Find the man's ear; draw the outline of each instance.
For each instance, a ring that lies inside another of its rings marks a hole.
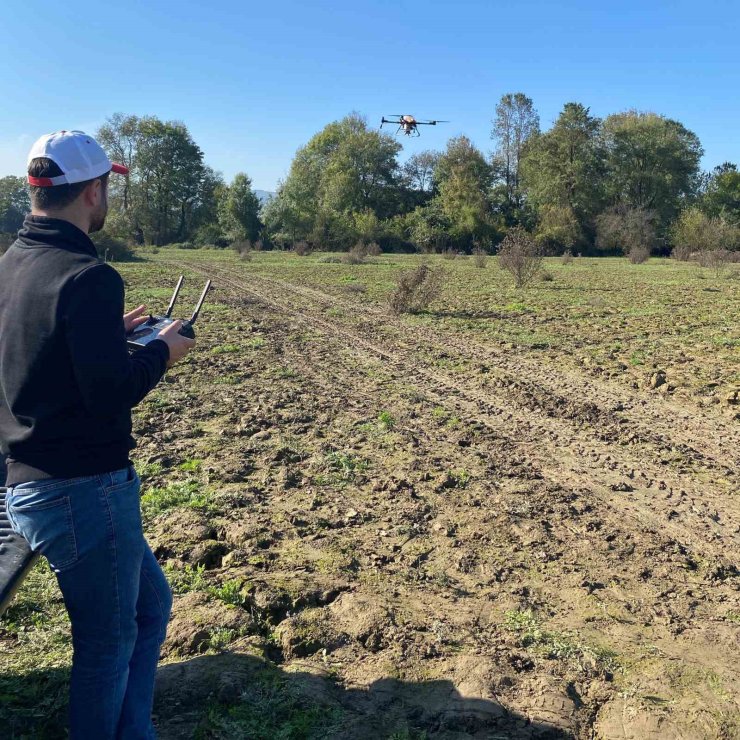
[[[87,207],[96,207],[102,201],[102,181],[99,179],[94,179],[86,186],[82,194],[83,201]]]

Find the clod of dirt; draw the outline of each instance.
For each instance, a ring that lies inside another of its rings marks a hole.
[[[662,370],[658,370],[650,376],[649,385],[650,389],[655,389],[665,384],[667,376],[666,377],[666,372]]]
[[[208,522],[204,515],[192,509],[175,509],[167,512],[167,516],[159,518],[153,522],[147,533],[147,538],[154,553],[158,558],[167,557],[187,558],[197,543],[215,539],[217,535],[216,528]]]
[[[275,632],[281,644],[284,655],[288,658],[297,658],[309,656],[323,649],[328,652],[332,652],[346,642],[346,637],[336,632],[331,622],[329,614],[322,608],[313,608],[305,610],[294,616],[288,618],[279,624]]]
[[[194,592],[175,598],[170,622],[168,626],[167,637],[162,649],[162,657],[193,655],[201,653],[208,649],[214,632],[219,629],[242,631],[250,627],[250,617],[242,610],[229,608],[220,601],[211,600],[203,593]]]
[[[223,558],[228,553],[228,547],[222,542],[215,540],[206,540],[196,544],[190,553],[189,560],[194,566],[203,566],[207,570],[221,567]]]
[[[344,594],[330,606],[333,616],[343,632],[362,644],[371,652],[375,652],[385,647],[392,638],[391,628],[395,627],[395,622],[392,612],[370,597],[351,593]]]

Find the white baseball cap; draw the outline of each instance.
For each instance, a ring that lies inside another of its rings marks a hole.
[[[28,156],[28,166],[36,158],[48,158],[60,168],[63,174],[53,177],[35,177],[28,175],[28,184],[44,187],[82,182],[100,177],[111,171],[121,174],[128,174],[128,168],[120,164],[112,163],[103,149],[91,136],[77,130],[69,131],[63,130],[40,137],[33,145]]]

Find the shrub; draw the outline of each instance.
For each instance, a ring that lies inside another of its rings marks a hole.
[[[442,254],[443,258],[446,259],[450,260],[454,260],[458,257],[458,253],[455,250],[451,249],[446,249]]]
[[[733,254],[728,250],[717,249],[699,252],[697,261],[701,267],[713,269],[717,277],[720,277],[723,272],[732,260]]]
[[[364,263],[367,253],[365,244],[359,241],[353,248],[343,255],[342,260],[343,263],[353,265]]]
[[[640,264],[646,262],[650,256],[650,249],[645,246],[632,246],[627,255],[629,261],[633,264]]]
[[[672,255],[676,260],[689,260],[694,252],[733,250],[740,246],[740,229],[719,217],[709,217],[696,207],[692,207],[684,210],[678,219],[673,225],[670,232],[674,247]]]
[[[563,253],[560,260],[563,265],[571,264],[574,260],[573,254],[571,250],[568,250]]]
[[[517,288],[522,288],[529,284],[540,271],[543,259],[541,248],[526,230],[518,226],[511,229],[501,244],[499,251],[499,267],[511,274],[514,279]]]
[[[106,261],[130,261],[134,259],[134,253],[132,247],[122,240],[114,237],[104,231],[101,231],[94,234],[92,238],[99,255]]]
[[[235,250],[241,259],[247,261],[251,260],[252,243],[247,239],[241,239],[243,240],[238,240],[232,243],[231,247]]]
[[[488,260],[487,258],[488,256],[485,250],[479,247],[476,247],[473,252],[474,259],[474,263],[477,268],[486,268]]]
[[[596,219],[596,246],[601,250],[616,252],[621,252],[629,256],[633,250],[639,249],[639,255],[646,249],[649,253],[655,242],[656,234],[655,224],[656,216],[655,212],[642,208],[633,208],[625,206],[616,206],[600,214]]]
[[[379,244],[373,241],[367,246],[366,251],[369,256],[376,257],[382,255],[382,250]]]
[[[229,246],[229,242],[217,224],[205,224],[198,228],[193,239],[194,243],[199,247],[209,246],[212,245],[218,248],[224,248]]]
[[[415,269],[403,272],[396,288],[389,298],[389,304],[392,311],[396,313],[414,313],[426,309],[432,301],[438,298],[441,293],[443,282],[443,271],[439,268],[432,268],[424,263]]]
[[[297,242],[293,246],[293,251],[299,256],[305,256],[309,255],[312,251],[311,247],[306,241],[302,240]]]

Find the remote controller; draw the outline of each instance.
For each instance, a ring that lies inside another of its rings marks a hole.
[[[146,346],[150,342],[158,338],[162,330],[175,321],[171,316],[178,295],[184,281],[184,276],[181,275],[176,286],[166,313],[162,316],[156,315],[150,315],[146,322],[137,327],[126,335],[129,350],[134,351]],[[179,331],[181,335],[194,339],[195,335],[193,326],[197,319],[206,296],[211,286],[211,280],[207,280],[206,284],[190,319],[184,321]]]

